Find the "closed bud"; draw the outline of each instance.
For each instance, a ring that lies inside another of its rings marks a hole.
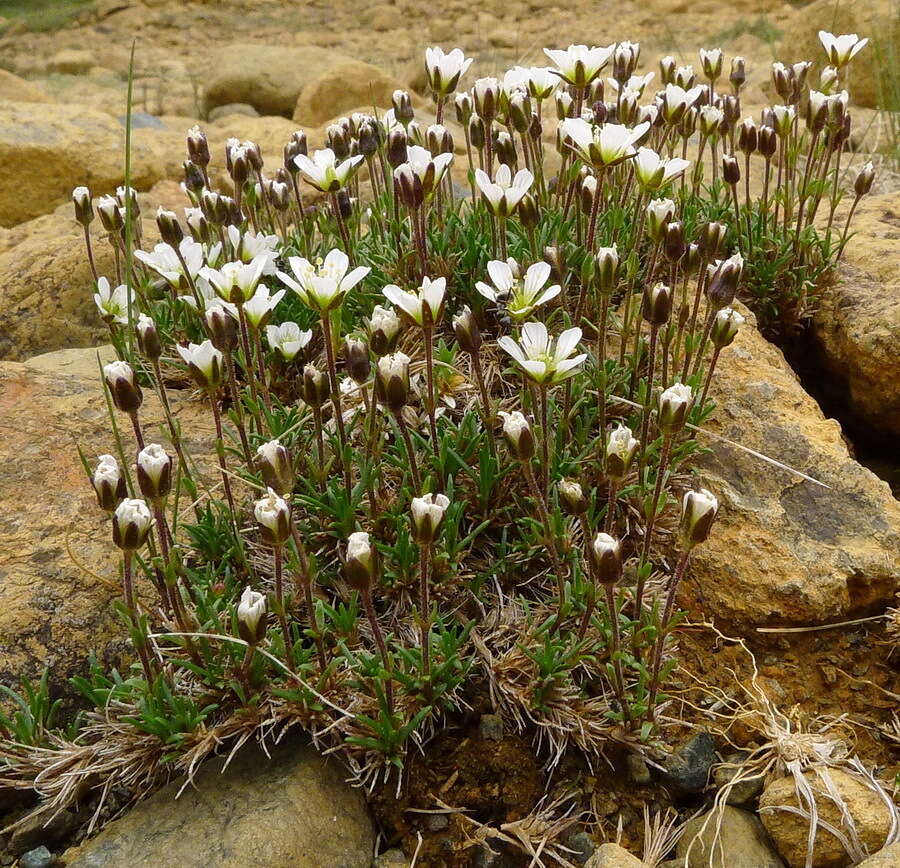
[[[736,294],[743,272],[743,257],[739,254],[735,254],[724,261],[708,266],[709,278],[706,291],[709,303],[716,311],[731,304]]]
[[[401,320],[393,309],[376,305],[373,309],[372,315],[365,325],[369,337],[370,347],[376,356],[380,357],[386,355],[394,350],[402,328]]]
[[[529,461],[533,458],[535,451],[535,443],[530,424],[526,418],[520,411],[506,412],[501,411],[497,414],[503,419],[503,435],[512,456],[516,459],[522,461]]]
[[[530,126],[531,120],[531,100],[526,92],[517,90],[513,92],[509,100],[509,106],[508,111],[510,120],[513,126],[516,131],[523,134],[527,132]]]
[[[666,56],[659,61],[659,65],[661,80],[663,86],[674,82],[675,72],[677,64],[673,56]]]
[[[413,120],[414,114],[410,96],[408,92],[398,89],[393,92],[392,97],[392,104],[396,119],[402,124],[406,124]]]
[[[121,472],[117,461],[111,454],[99,455],[99,462],[91,478],[91,482],[96,494],[100,508],[108,512],[114,511],[119,502],[127,496],[127,489],[125,479]]]
[[[184,234],[177,217],[174,212],[169,211],[159,208],[157,212],[156,219],[157,224],[162,241],[177,249],[184,236]]]
[[[351,217],[354,206],[357,202],[356,198],[351,198],[350,194],[347,188],[342,188],[337,193],[336,198],[339,212],[342,220],[346,221]]]
[[[110,196],[103,196],[98,200],[97,209],[101,223],[105,231],[111,234],[118,233],[124,226],[124,218],[120,206],[114,197]]]
[[[377,560],[377,551],[371,542],[369,534],[365,532],[355,532],[348,536],[346,558],[344,570],[347,580],[351,587],[363,593],[368,593],[376,580]]]
[[[675,215],[675,203],[670,199],[657,199],[650,202],[647,206],[646,212],[647,216],[647,230],[650,237],[654,242],[661,242],[664,237],[665,228]]]
[[[624,479],[627,475],[640,447],[640,442],[635,438],[629,428],[620,424],[609,434],[606,446],[606,458],[605,473],[610,479],[618,481]]]
[[[445,516],[446,510],[450,503],[449,498],[445,495],[428,493],[412,499],[411,506],[411,512],[413,536],[416,542],[423,545],[430,545],[438,536]]]
[[[358,133],[358,145],[359,153],[366,157],[370,157],[377,152],[378,144],[378,138],[375,129],[374,123],[368,121],[361,124]]]
[[[591,554],[597,579],[602,585],[614,585],[620,580],[622,573],[622,550],[621,543],[609,534],[600,532],[596,535],[591,544]]]
[[[213,346],[224,353],[230,352],[236,347],[238,339],[238,324],[234,316],[220,305],[214,305],[205,311],[205,318]]]
[[[451,321],[458,344],[463,351],[472,355],[478,352],[482,343],[482,337],[475,317],[470,308],[466,305]]]
[[[716,497],[705,488],[698,491],[689,490],[685,493],[682,503],[682,512],[679,530],[679,535],[682,546],[688,550],[705,541],[708,537],[717,514],[718,508],[718,502]]]
[[[82,226],[86,227],[94,220],[94,213],[91,201],[91,197],[89,189],[85,186],[78,186],[72,192],[72,199],[75,211],[75,218]]]
[[[698,241],[700,253],[703,259],[709,261],[715,259],[719,254],[723,247],[727,232],[727,226],[722,223],[712,221],[701,225],[698,236]]]
[[[184,184],[186,189],[195,196],[199,196],[205,186],[205,180],[202,169],[190,160],[186,160],[182,165],[184,176]]]
[[[473,104],[471,96],[468,92],[462,92],[455,94],[454,103],[457,121],[461,125],[466,126],[473,113]]]
[[[873,163],[870,161],[863,165],[856,177],[854,184],[854,189],[856,197],[861,197],[869,193],[874,182],[875,174]]]
[[[145,314],[141,313],[138,318],[136,326],[136,332],[139,349],[143,356],[152,361],[158,360],[162,353],[162,348],[158,332],[154,320]]]
[[[587,174],[581,179],[580,194],[580,204],[582,212],[586,214],[590,214],[593,208],[594,200],[597,194],[597,179],[593,175]],[[588,171],[583,166],[582,171]]]
[[[257,448],[255,462],[257,467],[260,471],[267,488],[284,495],[292,491],[295,479],[293,464],[287,448],[281,444],[279,440],[275,439],[262,444]]]
[[[500,83],[496,78],[488,77],[476,80],[472,89],[475,113],[486,123],[492,121],[496,116],[499,107],[501,88]]]
[[[693,397],[693,393],[690,387],[680,383],[676,383],[662,392],[659,398],[659,411],[658,422],[660,430],[665,434],[677,433],[684,426]]]
[[[209,339],[198,345],[190,342],[187,347],[176,343],[176,349],[181,357],[199,388],[211,392],[217,388],[221,382],[223,359],[222,354]]]
[[[699,269],[701,258],[699,245],[692,242],[686,246],[685,253],[681,263],[682,270],[684,274],[689,275],[696,273]]]
[[[565,252],[560,246],[546,246],[543,250],[543,260],[551,266],[551,276],[553,281],[561,284],[565,282],[567,270]]]
[[[763,125],[758,128],[758,140],[757,144],[759,153],[768,161],[772,159],[777,149],[777,138],[775,130],[771,126]]]
[[[740,181],[741,175],[739,164],[736,157],[731,154],[724,154],[722,158],[722,173],[725,183],[731,185],[735,185]]]
[[[330,385],[327,375],[311,364],[307,364],[304,368],[302,382],[301,395],[305,403],[315,408],[320,408],[330,397]]]
[[[144,545],[152,525],[152,515],[145,502],[141,499],[125,498],[119,504],[113,513],[112,525],[113,541],[123,551],[132,552],[138,550]]]
[[[149,444],[139,452],[136,464],[136,474],[139,488],[142,495],[151,502],[161,500],[167,497],[171,489],[172,459],[159,444]]]
[[[741,314],[729,307],[725,307],[717,311],[710,332],[710,338],[715,348],[722,349],[730,345],[734,340],[738,332],[740,325],[744,323],[745,319]]]
[[[407,162],[395,168],[393,174],[395,195],[405,207],[412,210],[417,209],[423,204],[425,196],[422,180]]]
[[[200,128],[196,125],[189,129],[187,136],[187,149],[189,159],[198,166],[205,167],[210,163],[210,152],[207,138]]]
[[[498,162],[513,169],[517,166],[517,153],[515,143],[509,134],[505,132],[501,132],[496,135],[494,143],[494,149]]]
[[[426,132],[426,146],[433,157],[441,154],[454,152],[454,145],[452,137],[449,131],[442,125],[434,124],[429,126]]]
[[[672,220],[667,224],[664,235],[663,250],[667,260],[674,263],[680,261],[685,252],[684,227],[681,221]]]
[[[743,86],[746,80],[746,74],[745,61],[743,57],[738,56],[733,58],[731,62],[731,69],[729,79],[735,93],[738,93]]]
[[[558,488],[560,499],[565,510],[572,515],[583,515],[587,510],[588,504],[581,485],[577,481],[568,479],[563,479],[559,484]]]
[[[399,413],[406,404],[408,400],[410,385],[409,369],[410,359],[407,355],[401,352],[396,352],[380,357],[376,366],[375,385],[375,394],[378,401],[389,408],[393,413]]]
[[[594,124],[599,126],[605,123],[609,117],[610,111],[606,103],[601,100],[593,102],[591,108]],[[626,125],[629,122],[623,118],[628,112],[627,108],[620,103],[618,122]],[[625,101],[625,97],[623,97],[623,102]]]
[[[474,114],[470,119],[468,125],[469,139],[472,147],[478,150],[484,149],[485,143],[485,125],[481,118]]]
[[[253,646],[261,642],[265,637],[267,626],[267,602],[264,594],[254,591],[248,587],[244,587],[236,612],[239,637],[249,645]]]
[[[266,495],[254,504],[254,515],[258,524],[263,541],[273,547],[278,547],[284,544],[291,533],[291,523],[290,508],[286,501],[273,490],[269,488]]]
[[[368,342],[346,336],[344,346],[344,353],[346,370],[351,379],[360,386],[368,380],[371,370],[371,363]]]
[[[122,412],[130,414],[137,412],[143,401],[142,391],[136,381],[133,369],[125,361],[117,360],[104,366],[103,371],[106,384],[109,389],[112,400],[116,408]]]
[[[617,245],[613,243],[612,247],[602,247],[597,251],[596,258],[597,267],[596,272],[597,280],[600,291],[604,293],[611,293],[615,288],[618,282],[619,260]]]
[[[642,316],[649,324],[658,326],[667,323],[671,314],[672,302],[672,289],[660,282],[651,288],[645,287],[642,299]]]
[[[750,117],[744,119],[738,128],[738,147],[744,154],[749,155],[753,154],[757,150],[758,144],[758,131],[755,122]]]
[[[388,134],[386,153],[389,165],[394,169],[407,161],[408,157],[408,138],[406,132],[401,128],[391,130]]]
[[[719,49],[700,49],[699,56],[705,77],[714,83],[721,76],[723,63],[723,52]]]
[[[249,177],[251,167],[248,155],[246,151],[242,146],[232,151],[232,157],[231,176],[234,182],[236,189],[244,185]]]
[[[555,98],[555,104],[557,117],[560,121],[573,116],[574,106],[574,98],[566,91],[557,91]]]
[[[722,133],[733,127],[740,115],[740,99],[732,95],[724,95],[721,100],[721,107],[723,114]]]
[[[823,68],[820,74],[820,90],[827,94],[832,93],[839,80],[838,70],[833,66],[830,65]]]
[[[540,216],[537,202],[534,196],[530,193],[526,193],[519,202],[517,213],[521,224],[528,231],[535,229],[539,222]]]

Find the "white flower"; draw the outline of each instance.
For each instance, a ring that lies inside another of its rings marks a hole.
[[[264,594],[254,591],[249,587],[244,587],[236,612],[238,620],[245,626],[250,636],[256,637],[260,621],[264,618],[267,608],[267,602]]]
[[[247,264],[239,261],[225,263],[218,269],[206,266],[200,269],[200,275],[209,281],[218,296],[224,301],[236,304],[242,304],[246,302],[254,295],[266,263],[266,257],[258,257]]]
[[[417,145],[410,145],[407,149],[407,163],[399,166],[395,169],[395,173],[402,172],[405,164],[417,176],[422,184],[424,196],[427,200],[438,186],[454,157],[453,153],[444,153],[434,156],[426,149]]]
[[[679,158],[663,159],[656,152],[649,148],[642,147],[638,149],[634,164],[635,176],[642,187],[649,191],[656,191],[681,175],[690,166],[690,161]]]
[[[615,43],[605,47],[588,47],[584,45],[571,45],[565,50],[544,49],[545,54],[551,59],[558,69],[553,71],[561,78],[570,84],[583,88],[595,78],[608,62],[614,51]]]
[[[503,432],[505,437],[514,443],[518,443],[523,434],[530,433],[531,429],[530,423],[521,411],[515,411],[509,412],[499,411],[498,414],[501,418],[503,422]]]
[[[294,159],[295,164],[303,173],[310,184],[322,192],[332,193],[337,191],[346,185],[364,159],[364,155],[355,155],[339,163],[332,149],[327,148],[315,151],[312,159],[303,154],[297,155]]]
[[[340,306],[346,293],[362,280],[370,271],[369,267],[359,266],[348,272],[349,259],[345,253],[335,247],[326,256],[324,261],[320,260],[314,265],[303,257],[291,257],[288,263],[297,280],[280,271],[277,272],[278,278],[298,295],[305,305],[323,314]]]
[[[530,266],[521,280],[518,276],[519,268],[513,259],[508,262],[493,260],[488,262],[487,268],[495,289],[482,282],[476,282],[476,287],[483,296],[494,302],[501,298],[505,300],[508,313],[513,319],[522,320],[541,305],[559,295],[561,288],[558,284],[543,289],[552,272],[549,263],[541,261]]]
[[[244,311],[248,322],[255,329],[260,328],[270,316],[272,312],[286,293],[287,289],[282,289],[270,296],[270,290],[264,285],[260,285],[254,295],[244,305]]]
[[[706,136],[718,136],[720,126],[724,118],[724,111],[717,106],[705,105],[700,107],[699,112],[699,118],[701,133]]]
[[[698,53],[704,73],[709,78],[716,80],[721,73],[723,57],[723,53],[721,49],[717,48],[713,49],[707,49],[701,48]]]
[[[237,226],[229,225],[226,230],[236,257],[245,263],[250,263],[258,257],[263,258],[264,263],[262,275],[269,276],[275,273],[275,265],[278,255],[280,240],[276,234],[269,235],[247,231],[242,234]]]
[[[624,84],[623,91],[630,91],[634,93],[638,99],[641,97],[646,87],[655,77],[655,73],[651,71],[643,75],[632,75]],[[619,84],[616,79],[609,77],[607,81],[613,93],[618,93],[619,89]]]
[[[156,244],[151,252],[140,250],[135,250],[134,254],[137,259],[159,274],[171,285],[177,289],[180,285],[182,276],[186,273],[191,279],[195,278],[200,271],[204,261],[204,252],[203,245],[186,236],[181,240],[177,252],[171,245],[164,243]],[[179,251],[184,262],[184,266],[178,255]]]
[[[796,116],[796,108],[792,105],[773,105],[772,110],[775,120],[775,128],[779,135],[784,136],[788,134],[792,127]]]
[[[106,277],[100,276],[97,282],[97,291],[93,297],[97,308],[103,320],[108,323],[113,322],[121,324],[128,324],[128,290],[124,284],[112,289]]]
[[[856,33],[837,36],[821,29],[818,33],[819,39],[823,46],[831,64],[839,69],[849,63],[857,53],[862,50],[868,42],[868,38],[860,39]]]
[[[128,363],[122,360],[115,360],[103,366],[104,379],[111,385],[120,379],[126,380],[128,384],[134,385],[134,371]]]
[[[158,482],[166,468],[171,466],[172,460],[160,444],[150,443],[139,452],[137,459],[137,464],[152,481]]]
[[[610,553],[618,554],[621,548],[620,543],[613,537],[607,533],[599,532],[594,538],[592,545],[595,554],[599,559]]]
[[[649,128],[649,123],[645,122],[640,124],[633,129],[619,124],[608,123],[597,129],[582,118],[566,118],[560,125],[562,135],[572,139],[576,150],[585,161],[595,166],[611,166],[635,154],[633,145],[642,138]]]
[[[114,488],[117,486],[121,475],[118,463],[115,457],[109,454],[98,455],[98,464],[94,471],[93,477],[95,484],[102,482],[106,482]]]
[[[364,562],[372,558],[372,547],[369,534],[366,532],[361,531],[352,533],[348,538],[347,545],[347,559],[356,559]]]
[[[437,535],[439,529],[450,501],[446,495],[428,493],[412,499],[411,505],[412,521],[416,539],[420,543],[431,543]]]
[[[187,364],[195,378],[202,387],[214,386],[219,383],[222,367],[222,354],[208,339],[199,344],[190,343],[187,347],[176,343],[176,348],[183,361]]]
[[[703,92],[703,87],[698,85],[686,90],[677,84],[669,83],[665,87],[663,102],[663,113],[666,120],[675,123],[680,120],[686,110],[694,104]]]
[[[697,491],[688,490],[683,497],[680,533],[683,544],[689,548],[703,542],[708,538],[711,527],[716,517],[719,505],[716,497],[708,489],[701,489]]]
[[[575,327],[563,331],[556,340],[550,337],[545,325],[539,322],[530,322],[523,326],[519,343],[508,336],[501,337],[498,343],[523,369],[532,380],[539,384],[557,383],[573,375],[586,358],[587,354],[581,354],[569,359],[582,337],[582,329]]]
[[[398,286],[391,284],[384,287],[382,291],[386,298],[399,308],[419,326],[424,326],[424,308],[429,309],[431,324],[437,322],[443,305],[446,289],[446,281],[443,277],[433,280],[424,276],[423,282],[416,293],[405,292]]]
[[[144,500],[133,498],[125,498],[117,506],[113,515],[113,539],[116,545],[128,552],[136,551],[144,544],[152,524],[152,515]]]
[[[551,96],[560,84],[560,79],[552,70],[546,67],[532,67],[528,69],[528,87],[529,91],[533,97],[539,100],[545,99]]]
[[[286,501],[272,489],[268,487],[266,495],[255,502],[254,509],[254,515],[259,525],[264,541],[271,545],[282,545],[290,533],[290,508]]]
[[[658,239],[668,223],[674,216],[676,208],[674,201],[667,198],[651,200],[647,205],[646,212],[648,223],[648,230],[652,239]]]
[[[440,96],[447,96],[456,88],[460,78],[468,69],[473,61],[472,57],[467,59],[461,49],[455,48],[448,53],[444,52],[442,48],[436,46],[425,49],[425,66],[429,87],[436,94]]]
[[[681,428],[684,423],[687,412],[693,399],[693,393],[690,387],[681,383],[675,383],[660,394],[659,401],[659,427],[665,433],[675,431]]]
[[[148,529],[152,521],[151,513],[144,500],[135,498],[126,498],[120,503],[115,512],[118,520],[123,524],[133,523],[140,528],[144,528]]]
[[[266,327],[266,336],[270,347],[279,352],[285,361],[291,362],[300,351],[308,345],[312,337],[312,330],[302,331],[297,323],[289,321],[278,325],[270,325]]]
[[[534,177],[528,169],[520,169],[513,178],[509,166],[503,164],[498,167],[494,181],[481,169],[475,169],[475,181],[480,191],[495,215],[502,217],[506,217],[512,214],[533,183]]]
[[[203,313],[217,307],[225,310],[237,320],[239,317],[236,305],[222,300],[205,277],[198,276],[194,284],[204,308],[203,312],[198,311],[196,298],[192,295],[181,295],[176,298],[183,302],[196,312]]]

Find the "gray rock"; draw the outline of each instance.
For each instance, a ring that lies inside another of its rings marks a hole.
[[[708,783],[711,768],[717,761],[715,750],[715,742],[708,732],[700,732],[681,745],[675,752],[666,757],[662,764],[664,769],[663,776],[664,782],[682,794],[695,794],[703,791]]]
[[[729,805],[743,806],[755,799],[761,794],[764,784],[764,777],[760,775],[751,778],[747,778],[732,786],[726,800]],[[713,769],[713,779],[717,789],[723,789],[739,774],[740,769],[736,767],[744,758],[739,754],[733,754],[726,757],[726,763],[731,765],[719,765]]]
[[[164,865],[176,865],[180,868],[316,868],[371,868],[375,837],[362,793],[344,783],[345,771],[299,739],[289,739],[270,751],[271,760],[256,746],[244,748],[225,770],[221,758],[204,764],[190,786],[175,800],[183,781],[175,780],[124,816],[108,825],[98,836],[80,847],[67,862],[69,868],[153,868]]]
[[[231,103],[219,106],[209,110],[208,119],[211,122],[217,121],[223,118],[236,115],[252,117],[260,117],[259,113],[254,106],[246,103]]]
[[[395,848],[384,852],[374,859],[372,864],[372,868],[408,868],[410,861],[400,849]]]
[[[503,739],[504,734],[504,727],[502,718],[498,715],[490,714],[486,714],[481,716],[479,723],[479,734],[482,739],[498,741]]]
[[[51,868],[56,862],[56,858],[46,846],[41,846],[25,853],[21,858],[19,864],[20,868]]]
[[[132,129],[165,129],[165,125],[159,117],[145,112],[132,112]],[[118,119],[120,124],[125,127],[127,123],[127,116],[120,116]]]
[[[688,822],[676,848],[677,855],[682,865],[687,858],[687,868],[785,868],[783,863],[758,817],[748,812],[726,805],[722,813],[717,843],[715,842],[717,818],[709,812]],[[701,830],[708,816],[709,821],[705,829]]]
[[[21,855],[42,845],[54,844],[64,839],[76,827],[77,817],[73,811],[64,810],[52,817],[48,814],[35,815],[30,817],[13,831],[9,843],[9,851],[16,855]]]
[[[586,831],[582,830],[575,832],[568,837],[565,842],[566,846],[575,852],[568,856],[569,859],[577,864],[583,864],[587,862],[596,850],[596,845],[594,841]]]
[[[642,757],[637,754],[629,753],[626,758],[626,763],[629,779],[636,784],[641,785],[646,785],[650,783],[652,779],[650,770],[647,764]]]

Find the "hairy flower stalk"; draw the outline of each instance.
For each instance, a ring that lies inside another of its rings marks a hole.
[[[287,619],[283,582],[283,548],[291,534],[292,520],[291,511],[287,502],[269,487],[266,496],[255,502],[254,513],[263,541],[272,548],[274,559],[275,598],[277,607],[276,614],[281,627],[288,660],[292,666],[294,661],[293,638]]]

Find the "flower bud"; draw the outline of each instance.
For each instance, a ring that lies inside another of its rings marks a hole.
[[[382,356],[377,362],[375,381],[375,394],[378,401],[386,406],[394,413],[399,413],[406,404],[408,400],[410,386],[409,369],[410,358],[402,352],[396,352]]]
[[[494,146],[495,155],[500,164],[509,166],[513,170],[517,165],[518,157],[515,143],[510,135],[505,132],[500,132],[495,135]]]
[[[709,222],[701,225],[698,235],[698,243],[701,257],[707,261],[714,260],[722,250],[727,233],[727,227],[724,223],[716,222]]]
[[[551,266],[551,277],[554,282],[564,283],[566,276],[566,262],[565,253],[562,247],[556,246],[546,246],[543,250],[543,260]]]
[[[563,120],[569,117],[573,116],[574,104],[573,97],[566,91],[557,91],[555,98],[555,105],[558,120]]]
[[[414,112],[409,93],[400,89],[393,91],[392,98],[392,104],[396,118],[400,123],[405,124],[409,123],[414,118]]]
[[[673,219],[675,212],[675,203],[670,199],[658,199],[652,201],[648,204],[646,212],[647,216],[647,230],[650,237],[653,241],[662,241],[664,230],[670,220]]]
[[[701,259],[699,245],[696,243],[691,243],[686,246],[684,255],[682,259],[681,265],[683,273],[687,275],[695,274],[699,270],[700,260]]]
[[[346,558],[344,570],[347,580],[351,587],[363,593],[367,593],[371,588],[376,578],[377,556],[377,551],[371,543],[369,534],[365,532],[355,532],[348,536]]]
[[[717,311],[710,333],[710,338],[714,346],[719,349],[727,347],[734,341],[740,326],[746,320],[743,316],[728,306]]]
[[[261,642],[265,637],[267,626],[267,602],[264,594],[255,591],[245,586],[236,610],[238,631],[239,635],[248,645],[253,646]]]
[[[771,126],[765,125],[761,125],[758,130],[758,151],[767,161],[771,160],[777,149],[777,137],[775,131]]]
[[[370,157],[377,152],[378,144],[378,139],[374,123],[367,121],[360,125],[358,132],[358,145],[359,153],[366,157]]]
[[[632,431],[627,427],[620,424],[609,435],[606,446],[606,455],[605,474],[612,480],[620,481],[626,477],[640,447],[640,442],[632,436]]]
[[[729,79],[735,94],[737,94],[743,86],[746,80],[746,72],[745,61],[743,57],[737,56],[732,59],[731,64],[731,69]]]
[[[176,349],[199,387],[207,391],[211,391],[218,387],[221,381],[223,359],[221,351],[215,348],[210,340],[206,340],[199,345],[191,343],[186,347],[180,344],[176,344]]]
[[[537,227],[540,217],[537,201],[531,193],[526,193],[522,198],[519,203],[517,211],[520,222],[525,229],[530,231]]]
[[[619,258],[616,243],[611,247],[601,247],[596,254],[598,287],[602,293],[611,293],[617,285],[619,265]]]
[[[206,311],[205,318],[211,337],[213,346],[223,352],[229,352],[234,349],[237,344],[238,338],[237,322],[232,314],[220,305],[214,305]]]
[[[674,82],[675,72],[677,64],[673,56],[666,56],[659,61],[659,65],[661,80],[663,86]]]
[[[584,514],[587,510],[588,504],[581,485],[577,481],[568,479],[563,479],[558,486],[560,498],[564,507],[567,512],[573,515],[579,515]]]
[[[726,260],[709,266],[708,271],[710,275],[706,289],[708,301],[713,308],[717,310],[731,304],[736,294],[743,270],[743,257],[739,254],[735,254]]]
[[[142,391],[136,381],[133,369],[125,361],[117,360],[104,366],[103,371],[105,380],[115,407],[122,412],[131,414],[137,412],[143,401]]]
[[[208,165],[210,161],[210,153],[207,138],[197,124],[189,129],[187,136],[187,149],[189,159],[198,166],[204,167]]]
[[[408,139],[406,131],[401,128],[391,130],[388,134],[386,154],[389,165],[394,169],[408,161]]]
[[[273,490],[269,488],[266,496],[255,502],[254,509],[254,515],[258,524],[262,538],[267,544],[273,547],[278,547],[284,544],[290,535],[291,531],[291,523],[290,508],[286,501]]]
[[[679,531],[679,536],[683,547],[689,550],[707,539],[718,510],[718,502],[716,497],[705,488],[698,491],[689,490],[685,493],[682,503],[682,513]]]
[[[758,142],[758,131],[755,122],[750,117],[744,119],[738,128],[738,147],[745,155],[750,155],[757,150]]]
[[[139,488],[142,495],[148,500],[153,502],[165,499],[171,490],[172,464],[172,459],[159,444],[149,444],[139,452],[136,465],[136,474]]]
[[[372,315],[366,324],[370,346],[375,355],[380,357],[393,352],[400,334],[402,323],[396,312],[391,308],[385,308],[377,304],[373,309]]]
[[[530,128],[532,112],[530,98],[526,92],[516,90],[510,97],[508,110],[509,117],[514,129],[521,134],[526,133]]]
[[[856,197],[861,197],[869,193],[874,182],[875,174],[873,163],[870,161],[862,166],[854,182],[854,189]]]
[[[184,236],[183,231],[177,217],[174,212],[165,210],[160,207],[157,212],[156,219],[157,224],[162,241],[177,249]]]
[[[667,224],[664,235],[663,244],[663,252],[669,262],[676,263],[684,256],[685,250],[684,231],[683,222],[672,220]]]
[[[420,544],[429,545],[437,538],[450,502],[446,495],[428,493],[412,499],[411,506],[412,527],[414,540]]]
[[[98,200],[97,209],[101,223],[105,231],[111,234],[119,232],[124,226],[124,218],[120,207],[115,199],[111,196],[103,196]]]
[[[462,92],[455,94],[454,103],[457,121],[461,126],[466,126],[473,113],[473,104],[471,96],[468,92]]]
[[[485,145],[485,126],[483,120],[475,114],[470,119],[468,125],[469,140],[473,148],[480,151]]]
[[[739,164],[736,157],[730,154],[724,154],[722,157],[722,173],[725,183],[731,185],[735,185],[740,181],[741,175]]]
[[[535,451],[535,443],[533,434],[529,422],[520,411],[506,412],[501,411],[497,414],[503,419],[503,435],[512,456],[516,459],[522,461],[529,461],[533,458]]]
[[[683,428],[693,397],[693,393],[690,387],[680,383],[676,383],[662,392],[659,398],[659,415],[658,422],[660,430],[665,434],[675,433]]]
[[[296,157],[301,155],[306,156],[308,153],[308,147],[306,133],[302,130],[298,130],[293,133],[290,140],[285,145],[283,151],[284,167],[290,175],[294,176],[300,173],[300,169],[295,160]]]
[[[311,364],[304,366],[301,390],[301,396],[305,403],[315,408],[321,407],[330,397],[330,387],[328,376]]]
[[[86,227],[94,220],[94,214],[91,199],[90,190],[85,186],[78,186],[72,192],[72,199],[75,211],[75,218],[82,226]]]
[[[363,384],[368,380],[371,370],[371,363],[368,344],[364,341],[346,336],[344,347],[344,354],[347,372],[353,381],[359,385]]]
[[[142,312],[138,318],[136,326],[136,333],[139,350],[145,357],[151,361],[155,361],[159,359],[162,353],[161,341],[154,320]]]
[[[256,452],[256,465],[260,471],[267,488],[282,494],[289,494],[293,489],[295,474],[291,457],[286,447],[282,445],[277,438],[260,445]]]
[[[492,121],[496,116],[499,105],[501,89],[499,80],[492,77],[487,77],[476,80],[472,89],[475,113],[486,123]]]
[[[424,203],[425,193],[421,179],[408,163],[404,163],[395,168],[393,174],[393,179],[395,194],[398,200],[407,208],[412,210],[417,209]]]
[[[105,454],[99,456],[99,462],[91,478],[91,482],[96,494],[99,507],[108,512],[112,512],[120,501],[126,497],[127,491],[125,479],[121,473],[117,460],[111,455]]]
[[[112,528],[114,543],[122,550],[131,552],[140,549],[146,540],[152,524],[151,512],[144,501],[140,499],[124,498],[113,513]]]
[[[597,579],[601,584],[608,585],[616,584],[620,580],[622,573],[622,550],[621,543],[609,534],[601,532],[596,535],[591,545],[591,555]]]
[[[581,179],[580,194],[579,198],[582,211],[585,214],[590,214],[593,208],[594,200],[597,194],[597,179],[593,175],[587,174]],[[583,171],[587,171],[583,167]]]
[[[723,54],[720,48],[711,50],[701,49],[699,53],[701,64],[705,77],[711,81],[715,82],[721,76],[723,63]]]
[[[475,317],[470,308],[466,305],[451,321],[458,344],[463,351],[472,355],[478,353],[482,343],[482,337]]]
[[[187,160],[182,165],[185,180],[184,181],[185,190],[197,197],[205,187],[205,179],[201,168],[191,161]]]
[[[645,321],[652,325],[659,326],[667,323],[671,314],[672,302],[672,289],[660,282],[651,288],[646,285],[642,299],[642,315]]]

